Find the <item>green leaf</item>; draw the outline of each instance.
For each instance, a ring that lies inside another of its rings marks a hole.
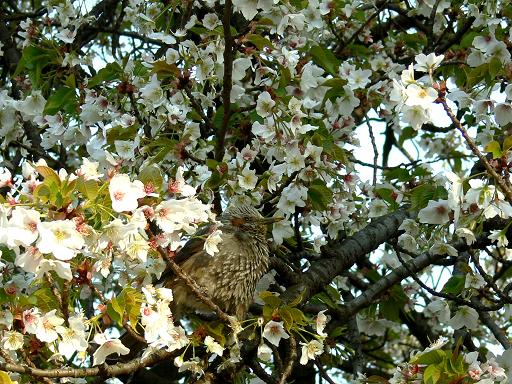
[[[224,113],[224,108],[222,104],[221,106],[217,108],[216,112],[213,119],[213,123],[214,127],[218,130],[222,125]]]
[[[45,182],[48,182],[48,186],[51,183],[55,184],[60,187],[61,181],[59,176],[52,168],[45,166],[38,166],[34,168],[44,179]]]
[[[332,78],[325,80],[322,84],[322,86],[330,87],[335,88],[341,88],[348,83],[347,80],[339,78]]]
[[[457,295],[464,289],[465,281],[465,275],[460,276],[456,275],[457,276],[453,276],[447,281],[442,289],[442,292]]]
[[[423,184],[411,190],[411,209],[418,210],[423,208],[427,206],[428,202],[431,200],[445,199],[447,197],[447,193],[445,189],[441,187],[437,187],[433,185],[427,184]]]
[[[493,80],[501,73],[504,67],[504,66],[500,59],[499,58],[494,56],[489,63],[489,74]]]
[[[397,285],[392,288],[389,292],[387,299],[382,301],[379,305],[379,311],[380,315],[386,319],[399,323],[400,321],[400,310],[404,308],[405,303],[407,303],[408,299],[401,287]]]
[[[414,357],[411,361],[412,364],[417,364],[430,365],[442,363],[446,358],[446,354],[443,350],[437,349],[424,353],[423,353]]]
[[[331,189],[327,187],[323,181],[319,179],[315,179],[310,185],[308,189],[308,198],[310,201],[314,210],[323,211],[327,209],[328,204],[332,202],[333,193]]]
[[[498,141],[492,141],[488,143],[487,143],[485,147],[484,146],[484,151],[490,153],[488,152],[492,153],[493,157],[494,158],[498,158],[502,156],[502,152],[500,144]]]
[[[293,307],[297,306],[301,303],[304,298],[304,295],[305,291],[303,290],[288,304],[288,306]]]
[[[52,292],[50,288],[42,288],[31,294],[36,298],[37,307],[41,309],[46,312],[49,312],[50,310],[57,309],[58,305]]]
[[[157,165],[153,163],[153,164],[144,165],[139,174],[139,180],[145,184],[151,183],[155,187],[157,191],[161,191],[164,181],[162,173],[160,169]]]
[[[423,374],[423,382],[426,384],[435,384],[440,380],[441,376],[441,372],[439,368],[435,365],[429,365],[425,370]]]
[[[326,71],[332,75],[337,76],[340,63],[336,56],[332,52],[332,51],[320,45],[316,45],[311,48],[309,52],[312,57],[314,62],[321,67]]]
[[[263,50],[266,47],[270,47],[273,51],[274,47],[271,41],[267,38],[259,34],[249,34],[247,35],[246,36],[247,40],[256,46],[259,50]]]
[[[213,159],[206,159],[205,163],[207,166],[209,170],[213,171],[217,170],[217,165],[218,167],[219,162]]]
[[[13,263],[15,262],[16,255],[15,251],[7,247],[6,245],[0,244],[0,260],[7,261]]]
[[[386,188],[378,188],[374,190],[376,195],[391,205],[392,209],[394,209],[398,208],[398,204],[396,202],[396,195],[394,191],[394,190]]]
[[[205,189],[209,189],[214,190],[221,186],[227,178],[227,174],[225,173],[220,173],[219,171],[215,170],[210,177],[206,182],[205,185]]]
[[[401,130],[401,133],[399,137],[399,145],[402,146],[406,140],[412,139],[413,138],[417,136],[418,133],[419,132],[412,128],[413,127],[408,126]]]
[[[35,86],[38,86],[39,84],[42,71],[47,65],[51,64],[55,56],[56,52],[52,50],[34,46],[27,46],[23,51],[22,56],[19,61],[15,72],[14,76],[19,76],[25,69],[28,73],[30,78]]]
[[[106,137],[108,145],[113,145],[116,140],[133,140],[137,134],[139,128],[139,124],[137,123],[131,126],[126,128],[121,126],[116,126],[111,128],[107,130],[107,137]],[[154,146],[158,143],[153,141],[148,147]],[[161,140],[162,138],[157,139]]]
[[[51,191],[49,186],[46,184],[42,183],[37,186],[36,187],[33,192],[34,199],[43,203],[47,203],[50,199],[51,195]]]
[[[334,339],[346,333],[346,326],[339,326],[329,333],[330,338]]]
[[[271,292],[267,291],[263,291],[259,294],[260,298],[264,301],[264,303],[273,309],[278,308],[282,302],[282,300],[277,296]]]
[[[503,143],[503,150],[504,152],[510,150],[508,149],[512,148],[512,136],[506,136]]]
[[[49,97],[44,108],[43,114],[48,115],[54,115],[60,111],[65,111],[72,114],[75,110],[77,104],[75,90],[68,87],[61,87]]]
[[[396,167],[396,168],[386,170],[385,169],[383,173],[387,180],[391,180],[406,181],[411,180],[411,176],[408,170],[404,168],[400,167]]]
[[[174,76],[176,77],[180,75],[180,71],[175,64],[169,64],[164,60],[160,60],[153,63],[152,72],[158,74],[156,75],[165,76]]]
[[[332,301],[334,302],[338,302],[341,300],[341,296],[338,290],[334,287],[330,285],[326,285],[324,289],[327,294]]]
[[[116,300],[114,297],[111,302],[110,301],[107,305],[107,311],[106,311],[109,317],[120,326],[122,326],[122,315],[119,314],[114,308],[112,301]]]
[[[76,189],[86,197],[91,202],[95,200],[98,195],[99,191],[99,189],[98,182],[94,180],[85,180],[82,176],[77,179]]]
[[[294,322],[297,324],[302,325],[307,323],[307,320],[303,312],[297,308],[295,308],[289,307],[289,311],[292,317]]]
[[[123,70],[120,65],[116,62],[111,62],[113,63],[108,63],[105,67],[98,71],[99,72],[88,81],[88,88],[92,88],[102,83],[103,82],[107,82],[119,79],[123,73]]]

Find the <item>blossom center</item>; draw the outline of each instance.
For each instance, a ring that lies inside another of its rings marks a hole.
[[[116,201],[120,201],[124,198],[125,194],[124,192],[120,191],[116,191],[113,195],[113,196]]]

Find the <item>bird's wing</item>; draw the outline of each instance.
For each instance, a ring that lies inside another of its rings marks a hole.
[[[204,261],[205,265],[208,261],[209,255],[203,251],[204,247],[205,237],[209,233],[211,229],[211,225],[207,225],[197,231],[176,254],[173,259],[177,264],[182,265],[186,261],[192,256],[198,253],[202,253],[205,257],[196,258],[195,262],[199,262]],[[167,268],[163,273],[160,278],[156,284],[168,281],[174,274],[171,268]]]

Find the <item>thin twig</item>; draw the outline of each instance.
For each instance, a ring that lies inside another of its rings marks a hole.
[[[377,7],[377,11],[372,14],[354,34],[345,42],[341,42],[338,45],[335,49],[335,53],[340,53],[344,47],[348,46],[349,44],[353,42],[370,23],[373,19],[381,13],[383,9],[385,9],[386,5],[388,1],[386,0],[381,3],[382,4]]]
[[[278,196],[280,196],[282,191],[293,182],[295,178],[298,174],[300,172],[296,171],[291,174],[287,180],[283,183],[269,196],[264,199],[259,205],[259,207],[262,207]]]
[[[234,318],[226,313],[216,304],[212,300],[208,295],[205,289],[197,284],[195,280],[190,277],[173,259],[162,247],[158,246],[157,249],[160,255],[167,263],[176,275],[186,283],[186,284],[196,296],[199,299],[213,311],[214,311],[221,320],[232,326]],[[147,231],[151,237],[154,237],[153,233],[148,228]]]
[[[249,360],[247,364],[252,370],[257,377],[267,384],[278,384],[277,380],[266,372],[260,365],[256,358],[252,358],[254,359]]]
[[[329,384],[336,384],[330,377],[322,365],[318,360],[319,359],[315,359],[314,362],[317,367],[322,378],[326,380]]]
[[[61,294],[58,289],[55,282],[52,277],[49,273],[45,273],[45,279],[48,284],[49,284],[50,288],[58,303],[64,318],[66,326],[68,324],[69,314],[69,310],[67,307],[67,301],[65,304]]]
[[[371,140],[371,142],[373,149],[374,154],[373,171],[373,186],[376,186],[377,182],[377,173],[378,157],[379,155],[378,150],[376,144],[375,137],[373,131],[373,129],[369,121],[367,115],[366,118],[366,123],[368,127],[369,131],[369,135]]]
[[[428,286],[420,279],[416,275],[416,273],[409,268],[409,264],[400,256],[400,253],[406,253],[402,248],[392,245],[402,266],[406,269],[410,277],[422,288],[432,295],[453,301],[459,305],[465,305],[473,308],[478,311],[495,311],[501,309],[504,305],[504,303],[498,303],[493,306],[486,306],[482,304],[476,304],[455,295],[436,291]]]
[[[506,183],[504,179],[500,176],[489,162],[486,157],[480,151],[468,133],[459,120],[448,105],[445,97],[439,97],[439,101],[454,124],[461,133],[468,145],[472,151],[479,159],[484,165],[486,169],[500,187],[507,198],[508,202],[512,203],[512,191]]]

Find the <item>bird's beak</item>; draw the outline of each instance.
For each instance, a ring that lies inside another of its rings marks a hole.
[[[278,222],[284,219],[284,217],[278,216],[277,217],[273,217],[263,218],[262,217],[261,222],[265,224],[269,224],[273,223]]]

